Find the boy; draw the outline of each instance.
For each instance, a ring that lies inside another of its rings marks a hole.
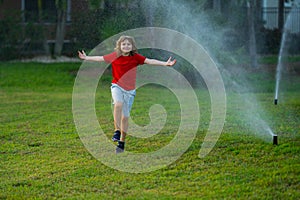
[[[172,66],[176,63],[176,60],[171,60],[171,56],[167,61],[162,61],[154,59],[150,59],[143,56],[137,53],[136,43],[133,37],[129,36],[121,36],[116,43],[115,51],[109,54],[102,56],[87,56],[84,51],[78,51],[78,55],[80,59],[90,61],[111,63],[112,67],[112,74],[113,78],[112,82],[111,91],[114,107],[114,125],[115,131],[112,140],[119,143],[118,144],[116,149],[116,153],[120,153],[124,151],[125,147],[125,141],[126,135],[128,128],[128,121],[130,114],[136,91],[135,92],[136,76],[136,70],[138,65],[149,64],[149,65]]]

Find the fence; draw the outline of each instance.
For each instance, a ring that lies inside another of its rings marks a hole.
[[[284,11],[284,16],[285,28],[286,28],[292,33],[299,33],[300,31],[300,9],[299,7],[295,7],[293,8],[285,8]],[[269,29],[273,29],[278,28],[278,8],[276,7],[269,7],[267,8],[263,8],[262,11],[262,16],[265,23],[265,27]]]

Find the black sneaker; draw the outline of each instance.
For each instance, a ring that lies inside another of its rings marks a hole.
[[[121,132],[118,130],[117,129],[114,133],[114,134],[112,138],[113,141],[116,142],[120,140]]]
[[[118,144],[116,149],[116,153],[120,153],[124,152],[125,144],[125,142],[119,141],[118,140]]]

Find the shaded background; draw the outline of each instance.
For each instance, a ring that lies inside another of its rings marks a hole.
[[[186,14],[195,18],[202,26],[200,30],[217,26],[220,31],[218,43],[205,45],[222,51],[222,55],[228,52],[233,54],[250,56],[250,65],[257,66],[255,55],[261,55],[278,54],[284,24],[291,9],[298,2],[291,0],[231,0],[227,1],[215,0],[164,1],[148,0],[116,0],[112,1],[106,0],[55,0],[51,1],[41,0],[1,0],[0,5],[0,61],[32,57],[39,55],[46,55],[54,57],[63,55],[68,56],[76,56],[77,50],[82,48],[91,49],[107,38],[122,31],[139,27],[153,26],[170,28],[184,32],[185,28],[181,26],[180,21],[186,20]],[[289,38],[295,44],[288,50],[292,54],[299,54],[300,50],[300,10],[297,6],[297,15],[293,20]],[[210,39],[216,33],[207,31],[209,34],[201,34]],[[188,14],[185,8],[189,7]],[[179,26],[174,26],[175,21]]]

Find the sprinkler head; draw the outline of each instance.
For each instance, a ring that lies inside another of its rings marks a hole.
[[[278,99],[274,99],[274,104],[277,105],[278,101]]]
[[[273,135],[273,145],[278,145],[278,139],[277,135]]]

